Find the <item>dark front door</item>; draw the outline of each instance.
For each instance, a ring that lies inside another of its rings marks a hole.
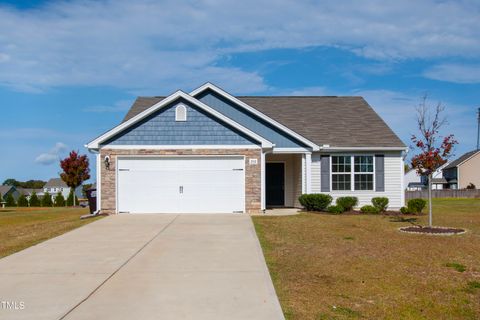
[[[285,167],[284,163],[266,163],[266,206],[284,206],[285,204],[284,192],[285,178]]]

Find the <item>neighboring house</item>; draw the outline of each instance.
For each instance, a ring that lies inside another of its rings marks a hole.
[[[47,192],[53,196],[57,195],[60,192],[66,200],[70,192],[71,188],[67,186],[65,182],[60,178],[51,178],[45,185],[43,189],[44,194],[45,193]],[[82,193],[82,188],[81,186],[76,188],[75,193],[77,197],[78,198],[83,198]]]
[[[427,177],[419,175],[416,170],[412,169],[405,173],[404,180],[404,188],[408,191],[415,191],[420,190],[427,189],[428,185]],[[443,168],[447,166],[448,162],[437,169],[432,175],[432,190],[439,190],[448,188],[448,183],[443,176]]]
[[[5,201],[6,197],[10,194],[12,195],[16,202],[20,194],[16,187],[12,186],[0,185],[0,193],[2,197],[3,201]]]
[[[404,189],[408,191],[415,191],[424,189],[426,186],[423,182],[421,177],[422,176],[418,175],[417,170],[411,169],[409,171],[405,173],[403,181],[404,181]]]
[[[405,145],[362,97],[302,97],[248,96],[236,97],[211,84],[207,83],[188,94],[179,90],[167,97],[138,97],[122,123],[85,145],[90,151],[97,154],[97,206],[104,213],[214,213],[236,212],[257,213],[268,207],[300,207],[298,197],[305,193],[328,193],[334,198],[342,196],[358,196],[360,205],[369,204],[373,196],[389,197],[391,208],[398,208],[404,205],[403,178]]]
[[[450,163],[450,164],[443,169],[443,176],[447,181],[451,189],[463,189],[467,187],[472,182],[478,189],[480,186],[480,150],[475,150],[466,153]]]
[[[42,197],[44,194],[44,189],[39,189],[21,188],[17,188],[20,194],[24,194],[26,196],[27,200],[30,200],[30,198],[33,192],[35,192],[38,198]]]

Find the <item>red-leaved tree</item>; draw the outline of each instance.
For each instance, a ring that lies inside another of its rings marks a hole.
[[[71,188],[71,192],[75,192],[76,188],[82,184],[82,183],[90,178],[89,160],[86,155],[80,155],[75,151],[71,151],[68,157],[60,161],[60,166],[64,172],[60,174],[61,179]]]
[[[440,136],[440,130],[446,123],[446,119],[441,116],[444,110],[444,106],[439,102],[433,110],[427,104],[427,98],[425,95],[422,101],[417,108],[417,123],[420,134],[420,136],[412,135],[411,139],[419,153],[412,157],[411,163],[413,167],[419,175],[427,177],[428,181],[429,203],[429,226],[432,227],[432,197],[431,193],[432,187],[432,174],[439,168],[447,162],[452,155],[453,147],[457,142],[452,134],[445,136]]]

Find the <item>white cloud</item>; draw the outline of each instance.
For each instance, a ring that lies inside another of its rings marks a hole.
[[[471,65],[465,64],[441,64],[432,67],[426,70],[423,75],[428,78],[436,80],[452,82],[459,83],[480,83],[480,64],[475,64]]]
[[[72,85],[89,86],[113,86],[143,93],[165,92],[180,88],[191,88],[209,80],[237,93],[261,92],[269,89],[260,74],[231,67],[221,66],[218,62],[230,54],[276,48],[304,48],[314,46],[331,46],[345,49],[366,57],[382,60],[441,57],[477,57],[480,53],[480,30],[478,26],[478,4],[474,1],[437,1],[433,0],[386,2],[379,0],[343,1],[341,6],[336,0],[327,0],[320,3],[309,1],[198,1],[108,0],[104,1],[76,0],[49,3],[34,9],[22,11],[0,5],[1,54],[0,65],[0,84],[19,90],[37,92],[51,87]]]
[[[61,142],[57,142],[55,145],[49,152],[38,155],[35,159],[35,163],[45,165],[50,165],[60,160],[60,155],[66,151],[68,146],[65,144]]]

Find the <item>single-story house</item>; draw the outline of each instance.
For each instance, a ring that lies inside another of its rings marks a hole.
[[[2,198],[3,201],[5,201],[6,197],[11,194],[15,200],[16,202],[20,194],[16,187],[12,186],[4,185],[0,185],[0,194]]]
[[[178,91],[166,97],[138,97],[120,124],[88,143],[86,147],[97,156],[97,207],[104,213],[258,213],[269,207],[301,207],[297,197],[306,193],[326,193],[335,198],[342,196],[357,196],[360,206],[369,203],[374,196],[388,197],[392,208],[404,206],[403,178],[404,172],[403,154],[406,150],[406,146],[362,97],[313,96],[234,96],[212,84],[208,83],[189,93]]]
[[[450,163],[450,164],[443,169],[443,176],[447,181],[451,189],[462,189],[466,188],[471,183],[475,185],[478,189],[480,186],[480,150],[474,150],[464,154]]]

